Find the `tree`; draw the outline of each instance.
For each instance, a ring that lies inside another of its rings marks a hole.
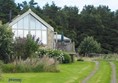
[[[86,55],[88,55],[90,53],[99,53],[101,51],[101,47],[100,42],[99,44],[96,40],[95,41],[93,37],[88,37],[90,36],[84,38],[84,39],[80,44],[79,49],[79,53]]]
[[[9,62],[10,58],[11,54],[12,56],[13,50],[11,49],[13,49],[12,45],[13,47],[13,34],[11,29],[8,25],[4,25],[0,24],[0,60],[2,60],[6,63]]]
[[[39,3],[34,2],[34,0],[30,0],[29,2],[25,1],[21,2],[23,3],[18,3],[18,6],[20,10],[21,8],[21,12],[18,13],[22,13],[21,14],[25,12],[29,9],[29,8],[33,10],[37,8],[34,7]]]
[[[0,21],[1,19],[3,23],[6,23],[10,21],[10,10],[12,12],[12,16],[11,19],[13,19],[18,13],[17,6],[15,2],[13,1],[15,0],[0,0]]]

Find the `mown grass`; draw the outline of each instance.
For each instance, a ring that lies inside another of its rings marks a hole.
[[[116,69],[116,77],[118,83],[118,61],[113,62],[115,63]]]
[[[99,69],[96,73],[88,82],[89,83],[110,83],[111,81],[111,67],[109,63],[110,62],[104,61],[100,61],[100,64]]]
[[[85,77],[89,75],[90,72],[94,69],[95,65],[95,63],[91,62],[74,62],[76,63],[68,64],[64,64],[60,65],[60,72],[56,73],[43,72],[41,73],[13,73],[15,74],[11,73],[7,73],[2,75],[2,81],[0,81],[0,83],[7,83],[9,78],[18,78],[22,79],[23,83],[81,83],[81,82]]]

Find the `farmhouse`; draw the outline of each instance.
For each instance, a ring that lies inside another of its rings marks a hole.
[[[41,42],[42,42],[44,47],[51,49],[56,49],[54,48],[58,49],[59,48],[60,50],[59,44],[60,46],[61,36],[61,35],[56,33],[55,31],[54,33],[54,28],[42,19],[37,15],[30,9],[28,11],[21,15],[19,15],[10,22],[12,23],[8,24],[12,27],[12,30],[14,34],[14,38],[17,37],[26,37],[28,33],[29,34],[30,32],[30,34],[35,36],[36,38],[40,38]],[[71,43],[71,39],[68,38],[64,36],[63,39],[66,44],[64,44],[63,46],[67,45],[66,46],[68,50],[68,47],[70,51],[69,43],[70,45]]]

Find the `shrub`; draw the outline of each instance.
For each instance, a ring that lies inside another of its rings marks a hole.
[[[4,64],[2,67],[2,71],[6,73],[13,73],[15,70],[15,66],[12,64]]]
[[[90,53],[99,53],[101,51],[101,47],[100,42],[99,44],[96,40],[95,41],[93,37],[89,37],[89,36],[85,38],[84,39],[80,44],[79,49],[79,53],[81,54],[88,55]]]
[[[38,37],[36,40],[35,37],[29,34],[28,34],[26,38],[19,38],[21,37],[16,38],[16,40],[14,42],[14,52],[15,56],[20,56],[24,59],[28,58],[29,56],[30,58],[33,57],[34,53],[38,50],[40,42]]]
[[[26,58],[28,56],[25,56],[25,50],[26,38],[21,38],[19,37],[15,39],[14,44],[14,55],[18,57],[21,56],[22,58]]]
[[[32,56],[33,58],[33,54],[38,50],[39,46],[39,38],[35,40],[35,36],[33,36],[29,34],[27,36],[25,47],[25,53],[26,51],[25,55],[31,58]]]
[[[13,44],[12,46],[13,38],[13,34],[11,28],[7,25],[1,25],[0,23],[0,60],[2,60],[6,63],[8,63],[10,59],[8,58],[12,55],[13,51],[12,48]]]
[[[39,57],[40,58],[42,58],[45,54],[46,56],[48,52],[46,51],[48,50],[43,49],[38,49],[37,54]]]
[[[63,53],[64,60],[63,58],[62,62],[65,63],[70,63],[71,62],[71,58],[69,54],[65,53]]]
[[[39,49],[38,52],[39,57],[42,57],[46,55],[47,56],[51,58],[57,59],[57,60],[61,62],[59,63],[70,63],[71,62],[71,58],[69,54],[60,50],[55,50],[47,49],[49,50],[45,49]]]

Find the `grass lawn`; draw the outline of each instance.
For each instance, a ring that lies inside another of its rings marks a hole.
[[[68,64],[63,64],[59,66],[59,67],[61,71],[57,73],[49,73],[45,72],[37,73],[21,73],[9,74],[11,73],[7,74],[3,74],[2,76],[3,80],[1,81],[0,82],[1,83],[7,83],[9,78],[21,78],[23,81],[23,83],[81,83],[81,82],[85,77],[89,75],[90,72],[94,69],[95,65],[95,63],[91,62],[74,62],[76,63]],[[102,65],[101,64],[101,68],[105,71],[106,71],[105,69],[109,68],[109,67],[108,63],[104,62],[100,63],[102,64],[106,64],[105,67]],[[109,82],[105,82],[103,83],[107,83]],[[109,73],[105,73],[108,74],[109,76]],[[108,72],[110,71],[108,70],[107,70]],[[109,78],[108,76],[107,78]],[[12,81],[11,83],[13,83]]]
[[[109,63],[110,62],[104,61],[100,61],[100,65],[99,69],[96,73],[88,82],[89,83],[110,83],[111,81],[111,67]]]
[[[116,66],[116,73],[117,77],[116,75],[117,81],[118,83],[118,61],[117,61],[115,62],[114,62]]]

